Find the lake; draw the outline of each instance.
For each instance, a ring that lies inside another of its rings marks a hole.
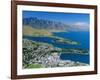
[[[88,49],[89,51],[89,44],[90,46],[89,41],[90,38],[89,37],[89,32],[60,32],[56,33],[57,32],[53,33],[56,37],[57,36],[61,37],[75,41],[76,41],[80,43],[80,45],[66,45],[68,46],[64,45],[66,46],[62,45],[65,47],[70,48],[77,48]]]
[[[68,53],[70,54],[64,54],[62,53],[60,57],[62,60],[68,60],[77,61],[75,62],[79,61],[80,62],[89,64],[89,55],[85,55],[75,54],[74,53],[72,54]]]
[[[55,47],[64,48],[71,48],[82,49],[89,50],[89,32],[53,32],[53,35],[56,36],[61,37],[67,39],[68,39],[79,42],[81,44],[77,45],[63,44],[54,42],[54,39],[49,37],[37,37],[25,36],[22,38],[27,38],[27,39],[39,42],[43,42],[51,44],[55,46]],[[83,62],[84,63],[88,63],[89,65],[89,55],[74,54],[61,54],[61,59],[67,60],[67,59],[75,61]]]

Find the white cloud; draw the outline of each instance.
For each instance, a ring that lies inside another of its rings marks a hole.
[[[73,24],[72,23],[71,27],[73,31],[89,31],[89,24],[85,22],[77,22]]]
[[[73,25],[80,26],[80,27],[83,26],[88,26],[88,24],[84,22],[77,22]]]

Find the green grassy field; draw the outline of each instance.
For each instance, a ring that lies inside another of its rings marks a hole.
[[[43,66],[39,64],[34,63],[36,64],[31,64],[26,68],[42,68]]]

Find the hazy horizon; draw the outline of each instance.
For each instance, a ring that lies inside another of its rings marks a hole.
[[[47,20],[60,22],[65,24],[70,25],[70,27],[74,29],[74,30],[78,30],[81,31],[81,30],[85,31],[89,31],[89,21],[90,23],[89,16],[90,18],[89,14],[77,13],[70,13],[56,12],[50,12],[36,11],[23,11],[23,15],[22,13],[23,17],[24,18],[37,17],[38,19],[42,19]]]

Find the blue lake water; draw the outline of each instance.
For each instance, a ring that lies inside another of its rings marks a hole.
[[[52,33],[56,36],[57,36],[69,39],[75,41],[79,42],[81,44],[79,45],[71,45],[65,46],[63,47],[72,48],[77,48],[88,49],[89,51],[89,38],[90,40],[89,36],[89,32],[61,32],[57,33]]]
[[[62,60],[69,60],[76,61],[77,63],[77,61],[89,64],[89,55],[85,55],[75,54],[64,54],[62,53],[60,57]]]
[[[37,37],[26,36],[22,37],[25,38],[35,41],[39,42],[43,42],[51,44],[55,46],[55,47],[64,48],[76,48],[89,50],[89,32],[54,32],[53,35],[56,36],[61,37],[67,39],[68,39],[79,42],[81,44],[79,45],[75,45],[63,44],[54,42],[54,39],[49,37]],[[65,59],[65,60],[69,59],[70,60],[82,62],[90,64],[89,63],[89,55],[85,55],[75,54],[62,54],[61,57],[61,59]]]

